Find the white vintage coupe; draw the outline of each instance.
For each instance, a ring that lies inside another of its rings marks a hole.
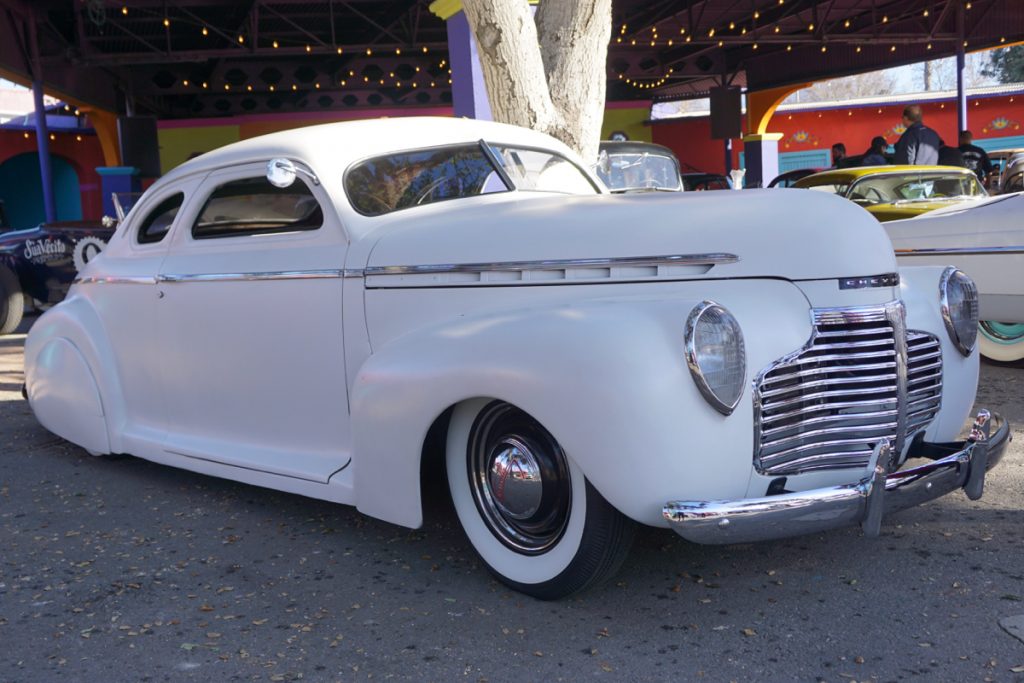
[[[898,263],[909,265],[955,265],[975,281],[979,291],[980,319],[980,353],[988,359],[1004,362],[1018,363],[1024,359],[1024,192],[992,197],[976,203],[967,203],[938,210],[914,219],[890,222],[885,225],[895,249]]]
[[[124,453],[202,473],[352,505],[366,514],[412,528],[422,524],[422,481],[444,470],[457,515],[473,547],[504,583],[537,597],[558,599],[615,573],[628,549],[635,523],[672,528],[691,541],[720,544],[778,538],[860,523],[869,535],[878,534],[882,515],[960,489],[979,498],[986,471],[1001,458],[1009,434],[1006,423],[982,410],[967,441],[956,441],[974,399],[978,375],[976,290],[970,278],[950,267],[897,268],[890,241],[874,218],[842,198],[819,193],[703,193],[612,197],[567,147],[542,134],[498,124],[450,119],[404,119],[332,124],[248,140],[192,159],[157,182],[131,210],[101,258],[89,263],[64,301],[38,319],[26,340],[26,395],[43,426],[94,454]]]

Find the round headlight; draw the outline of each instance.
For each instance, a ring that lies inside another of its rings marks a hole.
[[[742,333],[737,321],[727,310],[711,301],[705,301],[693,309],[687,320],[685,332],[686,360],[697,387],[708,402],[717,410],[725,415],[729,415],[737,405],[742,395],[746,372],[745,350]]]
[[[953,267],[947,267],[940,278],[940,306],[945,325],[952,341],[965,356],[969,355],[974,349],[978,333],[979,309],[977,288],[973,280],[961,271]]]

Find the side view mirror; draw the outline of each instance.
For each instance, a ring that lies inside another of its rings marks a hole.
[[[295,165],[291,160],[284,158],[274,158],[267,163],[266,174],[267,179],[270,184],[279,188],[286,188],[290,186],[294,183],[297,173]]]
[[[309,170],[298,166],[292,161],[286,158],[273,158],[267,163],[266,172],[266,179],[274,186],[280,188],[287,188],[293,184],[298,173],[306,177],[315,185],[319,185],[320,181],[316,174]]]
[[[605,176],[609,175],[611,171],[611,165],[610,158],[606,150],[601,150],[598,159],[596,166],[599,172]]]

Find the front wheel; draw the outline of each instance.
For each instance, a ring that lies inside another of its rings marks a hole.
[[[448,482],[456,512],[471,544],[491,571],[505,584],[528,595],[547,600],[559,599],[587,589],[614,575],[629,552],[635,524],[616,510],[587,481],[580,469],[564,452],[553,436],[531,416],[506,402],[479,399],[462,403],[454,412],[449,426],[446,459]]]
[[[1024,323],[1009,323],[993,321],[981,321],[979,325],[979,351],[981,355],[990,360],[1002,363],[1018,363],[1024,359]]]

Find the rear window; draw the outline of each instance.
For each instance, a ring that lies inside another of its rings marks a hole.
[[[287,188],[274,187],[264,176],[232,181],[218,186],[207,200],[192,228],[192,236],[196,239],[203,239],[314,230],[320,228],[323,222],[323,211],[308,187],[299,178]]]
[[[160,242],[168,232],[184,200],[184,193],[176,193],[159,203],[146,217],[140,225],[137,234],[137,242],[144,244]]]

